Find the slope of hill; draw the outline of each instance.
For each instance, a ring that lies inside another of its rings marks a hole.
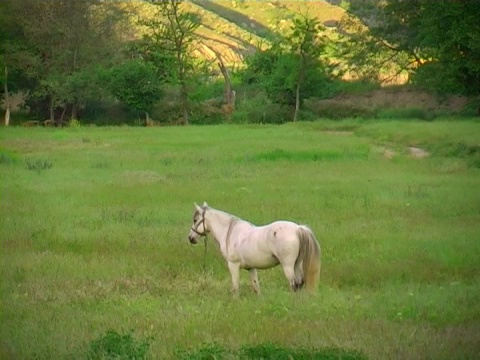
[[[245,56],[252,53],[258,48],[267,45],[271,40],[279,37],[289,28],[293,17],[299,13],[318,18],[331,32],[335,32],[335,26],[344,14],[344,10],[325,1],[232,1],[210,0],[192,0],[184,3],[185,9],[197,13],[201,18],[201,25],[197,31],[200,39],[197,45],[197,54],[210,60],[215,60],[220,53],[224,62],[232,66],[241,66]],[[149,14],[148,9],[142,13]],[[148,8],[155,5],[144,5]]]

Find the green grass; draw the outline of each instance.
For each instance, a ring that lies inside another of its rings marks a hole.
[[[1,296],[0,357],[8,359],[82,359],[109,354],[146,354],[148,358],[282,358],[344,358],[475,359],[480,350],[480,241],[480,169],[476,165],[480,135],[479,122],[452,119],[432,122],[400,121],[325,121],[269,126],[264,125],[145,128],[96,128],[50,129],[1,128],[0,137],[0,186]],[[248,274],[242,274],[240,299],[232,299],[228,269],[210,238],[205,259],[203,246],[190,246],[187,239],[194,202],[205,202],[258,224],[285,218],[311,226],[322,246],[322,275],[318,294],[291,294],[280,268],[259,272],[263,295],[256,298],[248,283]],[[408,146],[424,147],[432,154],[423,160],[411,157]],[[390,159],[384,157],[384,148],[394,149],[397,155]]]

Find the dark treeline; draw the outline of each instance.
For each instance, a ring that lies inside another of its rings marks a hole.
[[[12,116],[12,124],[26,119],[48,121],[52,124],[62,124],[74,119],[86,123],[109,124],[143,124],[166,123],[173,124],[235,122],[281,122],[316,118],[326,114],[307,104],[306,99],[324,99],[361,84],[368,88],[403,73],[412,85],[441,95],[458,94],[470,97],[477,107],[480,89],[480,8],[478,0],[435,1],[431,0],[347,1],[338,2],[349,14],[338,25],[334,36],[329,36],[323,25],[306,12],[293,17],[290,31],[264,40],[269,44],[243,60],[245,64],[233,71],[218,52],[214,61],[199,57],[196,50],[202,40],[197,31],[203,19],[190,3],[174,0],[152,1],[149,17],[140,13],[136,2],[89,0],[64,1],[54,0],[1,0],[0,5],[0,62],[2,67],[1,78],[5,108],[5,125],[10,124],[11,95],[21,93],[25,101],[19,116]],[[357,85],[341,80],[346,74],[355,79]],[[346,111],[348,116],[366,115],[353,111]]]

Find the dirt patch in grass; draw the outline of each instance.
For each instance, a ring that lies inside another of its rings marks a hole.
[[[409,147],[410,155],[415,158],[425,158],[429,156],[431,154],[425,150],[421,148],[415,147]]]

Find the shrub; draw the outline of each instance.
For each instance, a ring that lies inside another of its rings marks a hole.
[[[435,116],[434,112],[429,112],[423,109],[419,108],[393,108],[389,109],[383,109],[379,110],[377,116],[382,119],[397,119],[395,120],[409,119],[432,120]]]
[[[295,348],[285,348],[272,344],[268,343],[251,346],[244,346],[237,350],[226,349],[216,344],[207,344],[199,350],[189,351],[179,351],[176,358],[183,359],[195,360],[212,359],[253,359],[276,360],[300,359],[345,360],[364,360],[368,358],[365,355],[357,351],[332,348],[315,349]]]
[[[68,127],[71,128],[79,128],[81,127],[81,123],[78,119],[72,118],[68,123]]]
[[[149,349],[151,338],[141,341],[135,340],[131,332],[124,334],[120,334],[115,331],[107,330],[106,334],[91,342],[89,352],[87,358],[92,359],[144,359]]]
[[[280,124],[292,121],[294,108],[290,106],[273,103],[267,98],[265,94],[259,93],[254,98],[245,100],[239,103],[232,117],[232,121],[236,123],[252,123],[275,124]]]
[[[189,119],[191,124],[200,124],[205,125],[218,124],[223,122],[225,118],[225,114],[222,110],[223,99],[219,98],[214,98],[212,99],[195,104],[192,107],[192,111]]]
[[[331,100],[327,100],[307,99],[304,104],[304,109],[309,111],[314,114],[319,118],[337,119],[350,118],[371,118],[376,116],[375,111],[366,107],[362,107],[361,105],[351,104],[332,99]]]
[[[51,161],[47,159],[27,159],[26,162],[26,169],[29,170],[35,171],[38,173],[45,170],[52,168],[53,165]]]
[[[12,165],[16,163],[17,161],[17,160],[14,155],[2,149],[0,149],[0,164],[5,165]]]

